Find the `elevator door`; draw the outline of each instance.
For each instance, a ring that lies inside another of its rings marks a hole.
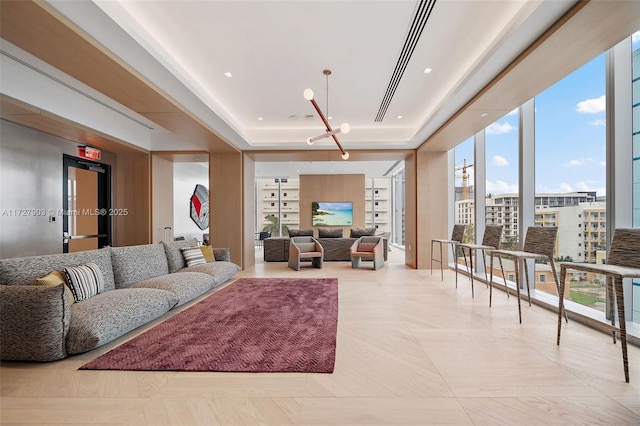
[[[86,160],[65,156],[63,174],[64,174],[63,203],[65,213],[63,225],[63,249],[65,253],[97,249],[110,244],[110,233],[111,225],[109,184],[110,180],[110,166]]]

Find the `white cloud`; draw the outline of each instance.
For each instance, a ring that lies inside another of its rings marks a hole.
[[[587,158],[577,159],[573,159],[563,165],[566,167],[575,167],[583,165],[587,163],[593,163],[594,161],[592,158],[588,157]]]
[[[606,124],[606,120],[604,119],[597,119],[597,120],[590,122],[590,124],[597,127],[601,126],[605,126]]]
[[[501,180],[496,180],[495,182],[491,181],[486,181],[486,188],[487,192],[494,194],[515,193],[519,192],[518,191],[518,184],[509,184]]]
[[[606,166],[606,161],[601,161],[599,164],[604,167]]]
[[[506,166],[510,163],[503,157],[498,155],[494,155],[492,159],[492,164],[496,166]]]
[[[510,116],[517,115],[518,113],[518,108],[516,108],[507,114],[505,115]]]
[[[640,42],[640,31],[638,31],[633,34],[632,35],[632,43],[635,43]]]
[[[587,181],[580,181],[576,183],[576,190],[579,191],[593,191],[594,187],[595,181],[589,180]]]
[[[497,122],[492,124],[486,128],[486,133],[488,134],[499,135],[509,133],[515,130],[515,127],[511,126],[508,122],[502,123],[502,124]]]
[[[589,99],[579,102],[576,107],[576,111],[580,113],[590,114],[595,113],[603,112],[606,108],[606,99],[605,95],[600,96],[602,97],[597,98]]]
[[[564,182],[559,184],[559,188],[560,192],[573,192],[572,186]]]

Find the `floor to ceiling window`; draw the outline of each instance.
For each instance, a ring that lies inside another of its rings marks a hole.
[[[485,212],[485,224],[502,225],[503,229],[501,249],[518,250],[518,228],[519,183],[518,170],[518,109],[515,109],[485,128],[485,183],[486,187]],[[501,277],[507,281],[515,282],[515,269],[512,261],[505,259],[503,263],[503,269],[494,266],[493,276]]]
[[[535,222],[537,226],[554,226],[558,228],[558,234],[555,257],[560,260],[595,263],[605,258],[606,242],[606,134],[605,110],[606,100],[605,53],[596,58],[572,73],[535,97],[535,203],[536,211]],[[581,273],[571,274],[565,298],[601,311],[605,308],[605,289],[603,277]],[[555,284],[549,280],[541,282],[538,277],[546,278],[543,270],[536,274],[536,290],[557,294]]]
[[[632,35],[632,82],[633,92],[632,97],[633,101],[632,105],[633,159],[633,227],[640,227],[640,30]],[[640,279],[633,282],[633,321],[640,323]]]
[[[405,243],[405,170],[403,166],[401,170],[393,174],[391,179],[392,199],[392,212],[391,217],[392,221],[391,228],[391,242],[399,246],[404,247]]]
[[[474,151],[474,138],[470,138],[454,147],[455,167],[454,173],[455,177],[454,217],[454,224],[466,224],[466,229],[465,236],[463,241],[467,243],[474,243],[474,195],[475,191],[473,167]]]

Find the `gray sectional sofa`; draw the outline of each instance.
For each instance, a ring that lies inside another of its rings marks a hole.
[[[175,307],[182,305],[229,280],[240,270],[239,266],[231,262],[229,249],[213,249],[216,261],[186,267],[180,248],[198,245],[195,240],[124,247],[117,247],[74,253],[7,259],[0,259],[0,351],[0,359],[5,360],[36,361],[53,361],[97,348],[163,315]],[[60,271],[67,267],[82,265],[92,261],[99,267],[104,279],[103,291],[82,301],[71,303],[66,285],[48,286],[35,285],[37,279],[55,270]]]

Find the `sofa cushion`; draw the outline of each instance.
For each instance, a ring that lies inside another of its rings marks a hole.
[[[288,233],[289,237],[309,236],[313,236],[315,234],[314,233],[313,229],[288,229]]]
[[[137,282],[167,274],[169,272],[167,260],[163,247],[159,244],[148,244],[142,245],[112,248],[111,253],[115,283],[116,288],[125,288]]]
[[[16,285],[10,286],[0,284],[0,358],[4,360],[43,361],[53,361],[66,357],[65,340],[68,334],[70,325],[70,307],[67,290],[63,284],[55,286]]]
[[[178,271],[186,266],[181,250],[182,248],[189,247],[197,246],[198,244],[197,239],[193,238],[193,239],[184,241],[162,242],[162,245],[164,249],[168,265],[168,269],[169,273],[173,273]]]
[[[89,351],[105,344],[161,316],[175,306],[179,298],[169,291],[149,288],[126,288],[99,294],[81,303],[77,303],[71,306],[71,321],[66,342],[66,349],[68,354],[75,354]]]
[[[316,243],[314,242],[296,242],[295,244],[299,249],[300,253],[316,252]]]
[[[104,290],[107,291],[115,289],[114,279],[111,260],[111,248],[104,248],[102,249],[71,253],[39,256],[7,259],[0,259],[0,283],[8,285],[34,285],[37,279],[46,275],[53,270],[62,271],[65,267],[81,265],[90,262],[95,262],[102,272],[104,280]]]
[[[363,243],[359,243],[357,249],[358,252],[372,252],[375,248],[377,245],[377,243],[369,243],[361,242]]]
[[[176,295],[179,300],[176,306],[179,306],[193,299],[211,289],[216,285],[215,279],[210,275],[202,273],[191,272],[169,274],[140,282],[128,287],[131,288],[154,288],[168,291]]]
[[[351,228],[350,233],[350,238],[359,238],[363,236],[374,236],[376,231],[376,227],[371,227],[369,228]]]
[[[213,248],[213,251],[215,258],[216,261],[224,261],[231,262],[231,253],[230,248]]]
[[[239,266],[231,262],[221,261],[215,261],[217,262],[203,264],[185,268],[179,271],[179,273],[192,272],[198,272],[207,274],[213,277],[216,286],[220,285],[228,280],[241,270]]]
[[[206,261],[200,248],[201,247],[195,246],[197,247],[186,247],[181,249],[185,262],[187,267],[206,263]]]
[[[343,236],[343,228],[325,228],[321,227],[319,228],[318,229],[318,238],[342,238]]]
[[[63,283],[68,294],[69,302],[72,305],[75,301],[72,290],[66,285],[66,280],[64,275],[60,272],[54,270],[45,276],[40,278],[36,279],[36,285],[45,286],[56,286]]]
[[[104,289],[104,280],[103,275],[98,266],[93,261],[86,264],[73,267],[68,267],[63,270],[70,289],[72,290],[73,296],[76,302],[83,301],[103,291]]]

